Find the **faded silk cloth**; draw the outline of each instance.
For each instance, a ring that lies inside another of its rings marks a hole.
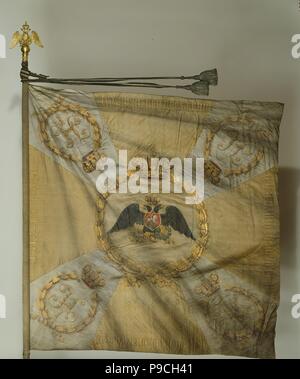
[[[276,316],[279,299],[279,234],[277,176],[279,127],[284,105],[279,103],[250,101],[220,101],[121,93],[90,93],[30,86],[29,202],[30,206],[30,346],[32,350],[75,349],[114,350],[182,354],[219,354],[273,359]],[[185,201],[186,193],[115,193],[102,195],[97,191],[96,182],[100,172],[95,165],[100,157],[110,157],[118,161],[119,150],[128,150],[128,160],[134,157],[150,158],[203,157],[205,176],[204,200],[200,204],[188,205]]]

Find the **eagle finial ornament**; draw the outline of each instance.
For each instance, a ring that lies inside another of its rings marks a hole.
[[[12,39],[10,44],[10,48],[14,48],[19,44],[21,48],[22,54],[22,61],[23,63],[28,62],[28,57],[30,50],[30,45],[33,43],[39,47],[43,48],[43,45],[41,41],[37,32],[33,31],[32,32],[29,25],[26,20],[21,29],[21,32],[17,31],[13,34]]]
[[[160,213],[163,207],[158,198],[151,196],[146,196],[144,204],[140,207],[139,203],[133,203],[127,206],[120,214],[116,222],[109,232],[110,234],[116,232],[138,225],[143,225],[143,232],[159,238],[161,231],[161,227],[164,226],[171,228],[180,233],[193,240],[195,239],[181,211],[176,206],[166,206],[164,213]]]

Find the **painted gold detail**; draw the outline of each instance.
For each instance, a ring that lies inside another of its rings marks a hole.
[[[19,44],[21,48],[22,56],[22,63],[28,63],[28,58],[30,50],[30,46],[33,42],[36,46],[43,48],[43,45],[37,32],[31,30],[26,20],[21,29],[21,32],[17,31],[13,34],[12,39],[10,44],[10,48],[14,48],[15,47]]]

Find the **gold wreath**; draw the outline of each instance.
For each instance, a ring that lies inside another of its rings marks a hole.
[[[49,316],[47,311],[45,302],[47,295],[51,288],[52,288],[62,280],[74,280],[78,281],[80,279],[76,273],[59,274],[53,278],[47,283],[44,286],[41,290],[37,302],[37,306],[39,310],[41,317],[40,321],[45,325],[56,331],[60,333],[75,333],[80,331],[90,324],[96,315],[97,307],[96,292],[92,299],[92,303],[87,316],[81,320],[81,322],[76,325],[71,326],[67,326],[57,325]]]
[[[63,159],[70,160],[74,162],[80,162],[82,158],[79,158],[67,153],[59,148],[54,144],[50,140],[47,130],[49,119],[51,116],[60,111],[63,112],[70,111],[78,114],[88,122],[91,126],[93,130],[93,145],[94,151],[101,147],[101,137],[100,128],[98,123],[94,116],[92,116],[88,110],[79,104],[75,104],[67,103],[62,98],[58,98],[58,100],[51,106],[44,111],[42,116],[39,117],[39,126],[40,130],[41,138],[46,147],[55,154],[63,158]]]
[[[97,200],[97,212],[96,233],[100,248],[104,250],[110,260],[117,264],[122,271],[127,274],[134,274],[141,279],[144,277],[153,278],[161,277],[162,274],[166,277],[176,277],[181,272],[187,271],[201,256],[206,246],[208,238],[208,221],[207,212],[203,203],[195,205],[198,217],[197,221],[199,236],[192,247],[191,255],[186,258],[182,258],[173,263],[168,263],[160,266],[159,270],[150,269],[138,264],[132,259],[126,258],[119,253],[118,249],[115,249],[111,244],[108,236],[104,229],[104,218],[106,202],[109,195],[103,196],[100,195]]]
[[[253,156],[251,160],[246,164],[236,168],[226,169],[222,170],[225,177],[233,176],[237,176],[248,173],[251,169],[255,168],[262,159],[264,155],[263,153],[263,149],[259,149]],[[225,121],[220,122],[217,128],[214,128],[214,130],[208,130],[204,148],[204,159],[209,160],[211,156],[211,150],[213,141],[218,132],[221,130],[222,125],[226,124],[227,120],[231,119],[233,117],[229,116]],[[263,131],[259,133],[263,135]]]

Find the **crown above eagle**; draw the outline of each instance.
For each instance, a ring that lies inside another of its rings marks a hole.
[[[159,199],[157,197],[149,195],[150,196],[145,196],[145,202],[150,205],[153,206],[159,205],[160,203]]]

